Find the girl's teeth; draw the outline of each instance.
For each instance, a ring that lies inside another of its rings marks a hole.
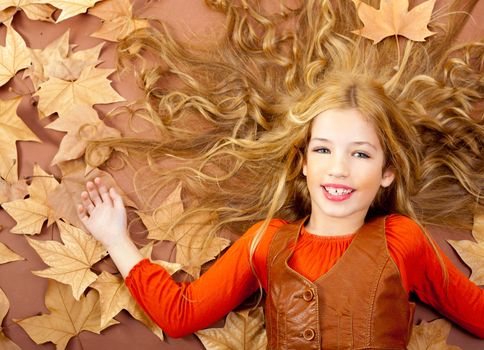
[[[339,188],[335,188],[325,187],[326,191],[331,194],[334,195],[341,195],[348,194],[352,192],[352,190],[348,189]]]

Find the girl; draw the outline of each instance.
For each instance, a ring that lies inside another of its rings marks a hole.
[[[412,324],[413,304],[407,301],[410,292],[474,334],[484,338],[484,292],[460,273],[437,248],[422,225],[434,223],[470,228],[473,214],[482,209],[484,122],[470,117],[474,102],[483,98],[482,62],[483,44],[475,43],[452,50],[447,49],[462,23],[454,19],[441,31],[437,23],[430,28],[439,34],[423,43],[407,43],[402,53],[397,42],[388,39],[376,46],[350,33],[360,26],[352,2],[307,1],[282,7],[280,15],[254,6],[249,2],[233,3],[218,1],[209,4],[228,15],[228,34],[217,50],[189,52],[172,39],[165,28],[140,31],[120,46],[123,53],[137,57],[142,49],[159,56],[186,85],[172,92],[158,85],[166,73],[157,68],[142,73],[148,98],[140,110],[156,124],[163,134],[163,141],[127,139],[109,141],[109,145],[124,145],[133,151],[149,155],[152,165],[167,155],[182,163],[175,169],[160,169],[160,188],[178,179],[186,192],[199,199],[199,204],[186,211],[168,230],[205,210],[218,214],[213,232],[225,227],[237,231],[257,222],[204,275],[193,283],[175,283],[162,268],[143,259],[127,233],[125,207],[113,188],[108,190],[97,178],[82,194],[78,213],[87,229],[105,245],[137,301],[168,335],[180,336],[210,325],[262,286],[266,293],[266,325],[270,348],[312,349],[373,348],[406,348]],[[195,112],[203,118],[203,129],[194,132],[186,126]],[[457,10],[455,1],[449,10]]]

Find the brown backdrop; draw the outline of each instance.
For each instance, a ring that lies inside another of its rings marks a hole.
[[[2,324],[4,333],[24,350],[37,349],[56,349],[53,344],[36,345],[23,330],[12,321],[46,312],[44,296],[48,280],[33,275],[31,271],[45,268],[44,264],[22,235],[10,234],[9,229],[16,225],[14,221],[4,210],[0,210],[0,224],[4,227],[0,234],[0,241],[6,244],[14,251],[23,256],[26,260],[0,265],[0,286],[6,294],[11,304],[10,310]],[[43,143],[25,142],[18,142],[19,178],[32,175],[33,164],[38,163],[48,172],[56,175],[60,174],[58,169],[49,165],[57,150],[64,133],[53,131],[43,127],[56,118],[52,117],[39,121],[31,96],[33,88],[29,80],[22,80],[20,73],[7,84],[0,88],[0,98],[8,98],[20,94],[25,95],[17,113],[36,135],[41,139]],[[179,339],[166,338],[163,343],[142,325],[123,311],[115,318],[122,323],[107,329],[100,335],[84,332],[69,342],[67,350],[86,349],[204,349],[201,344],[194,335]],[[142,0],[134,2],[136,14],[149,13],[150,16],[156,16],[172,24],[179,35],[191,37],[220,30],[223,23],[223,17],[207,9],[202,0],[160,0],[156,1]],[[57,24],[29,20],[23,13],[17,13],[12,25],[23,37],[30,48],[42,48],[70,28],[70,44],[78,44],[78,49],[86,49],[96,45],[103,40],[89,37],[101,24],[98,18],[88,15],[80,15]],[[439,244],[458,267],[468,275],[470,272],[444,239],[473,239],[468,232],[455,232],[433,229],[433,233]],[[472,14],[475,21],[469,22],[460,36],[461,39],[480,38],[484,37],[484,0],[479,2]],[[454,325],[447,343],[458,345],[463,349],[471,350],[484,349],[484,342],[463,331]],[[132,80],[123,77],[121,82],[117,75],[112,75],[113,87],[129,101],[140,95]],[[106,42],[100,56],[104,62],[98,67],[111,68],[115,66],[115,43]],[[416,322],[423,320],[430,320],[441,317],[429,308],[419,303],[415,317]],[[129,192],[130,188],[130,179],[119,173],[116,177],[119,184]],[[38,239],[50,239],[54,233],[45,227]],[[112,109],[114,105],[97,105],[96,109],[103,114]],[[4,45],[6,27],[2,26],[0,30],[0,39]],[[125,129],[125,120],[116,120],[118,128]],[[170,253],[166,251],[165,258],[169,257]]]

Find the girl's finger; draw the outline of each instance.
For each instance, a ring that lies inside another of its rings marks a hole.
[[[86,187],[89,194],[89,196],[92,202],[96,205],[102,204],[102,202],[103,202],[101,198],[97,187],[93,182],[89,181],[88,183],[87,181]]]
[[[124,207],[124,204],[122,198],[116,191],[114,188],[111,188],[109,192],[109,194],[113,201],[114,205],[116,208],[120,208]]]
[[[113,206],[113,202],[111,198],[105,185],[104,184],[100,184],[98,188],[99,188],[99,192],[103,202],[111,205],[112,206]]]
[[[81,204],[79,204],[77,210],[79,218],[83,221],[88,218],[87,213],[83,205]]]
[[[83,205],[84,209],[86,209],[88,214],[91,214],[95,207],[95,206],[92,202],[89,195],[86,191],[83,191],[81,194],[81,204]]]

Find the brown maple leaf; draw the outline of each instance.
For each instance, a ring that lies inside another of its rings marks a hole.
[[[228,314],[224,328],[212,328],[199,331],[195,333],[207,349],[216,350],[236,349],[247,350],[261,350],[266,349],[267,342],[267,338],[264,326],[264,316],[262,306],[254,310],[245,310],[238,312],[232,312]]]
[[[0,0],[0,22],[2,23],[9,20],[16,12],[20,10],[24,12],[27,17],[32,20],[37,20],[50,22],[54,22],[52,15],[56,10],[53,6],[46,4],[41,4],[36,0]]]
[[[447,240],[467,265],[471,268],[472,272],[469,279],[478,285],[484,285],[484,213],[474,215],[474,222],[472,234],[476,242],[465,240],[456,241],[454,240]]]
[[[149,27],[149,22],[146,20],[133,18],[132,7],[129,0],[105,0],[89,10],[88,13],[102,19],[102,26],[90,36],[116,42],[121,40],[128,36],[132,32],[137,29]]]
[[[54,241],[37,241],[32,239],[28,239],[28,243],[33,247],[45,263],[51,267],[40,271],[33,271],[34,274],[45,278],[50,278],[71,286],[74,298],[78,300],[87,287],[96,280],[97,275],[90,270],[93,265],[107,255],[107,252],[100,243],[91,236],[84,232],[80,229],[58,220],[57,224],[59,228],[61,240],[64,244]]]
[[[408,350],[461,350],[461,347],[446,344],[447,339],[452,325],[444,319],[436,319],[435,321],[429,322],[422,321],[419,325],[415,325],[414,324],[410,341],[408,345]]]
[[[58,183],[52,175],[48,174],[44,171],[36,164],[34,167],[32,183],[28,188],[30,198],[3,203],[2,206],[7,212],[11,216],[16,220],[17,224],[10,231],[11,233],[26,234],[34,235],[39,233],[45,220],[47,220],[47,226],[49,226],[59,218],[53,209],[47,204],[47,196],[57,188]]]
[[[354,33],[370,39],[376,44],[388,36],[395,36],[400,35],[414,41],[424,41],[426,37],[436,34],[428,30],[427,26],[429,22],[435,2],[435,0],[428,0],[408,11],[408,0],[381,0],[380,7],[378,10],[364,3],[360,0],[353,0],[357,8],[359,17],[364,24],[363,28],[353,31]]]
[[[4,335],[1,325],[5,316],[6,316],[10,306],[7,297],[1,288],[0,289],[0,349],[5,350],[21,350],[19,346],[18,346]]]
[[[30,77],[37,91],[40,84],[52,77],[68,81],[73,81],[78,79],[84,68],[91,66],[95,66],[101,62],[99,58],[100,52],[103,46],[103,43],[89,49],[73,52],[72,49],[75,45],[69,45],[69,37],[70,33],[68,29],[64,34],[52,42],[43,49],[31,49],[32,64],[25,72],[24,77]]]
[[[0,87],[6,83],[20,70],[29,67],[31,60],[30,53],[22,37],[9,25],[7,26],[6,43],[5,47],[0,47]]]
[[[64,20],[85,12],[91,7],[95,5],[99,0],[37,0],[39,3],[50,4],[62,10],[61,14],[58,18],[56,22],[57,23]]]
[[[22,260],[26,260],[23,257],[17,254],[11,250],[4,244],[0,242],[0,264],[4,264],[10,262]]]
[[[71,338],[78,335],[81,331],[90,331],[98,334],[106,328],[119,322],[111,320],[105,325],[101,327],[100,318],[100,310],[98,293],[94,291],[90,291],[85,297],[83,294],[78,302],[73,297],[69,286],[50,280],[45,297],[45,304],[51,313],[31,317],[16,321],[38,345],[48,342],[56,343],[56,350],[64,350]]]
[[[52,77],[39,85],[39,90],[36,94],[39,98],[38,108],[41,114],[41,118],[56,113],[61,117],[67,116],[73,105],[85,105],[91,107],[95,104],[104,104],[125,101],[111,86],[107,77],[113,73],[114,69],[99,69],[92,66],[86,66],[76,81],[68,81]]]
[[[67,115],[54,121],[45,127],[50,129],[67,132],[60,144],[58,152],[53,159],[51,164],[56,164],[60,162],[75,159],[81,157],[84,153],[87,145],[90,140],[100,140],[112,137],[120,137],[121,134],[119,130],[106,126],[102,120],[100,120],[96,111],[90,107],[82,105],[78,106],[74,106]],[[109,158],[112,149],[108,147],[97,147],[94,151],[93,155],[102,163]]]
[[[41,142],[39,139],[16,114],[17,108],[21,101],[21,97],[7,100],[0,100],[0,177],[9,182],[12,183],[16,182],[18,178],[17,163],[17,156],[16,141],[32,141]]]
[[[61,182],[58,188],[50,193],[48,197],[47,202],[57,215],[76,227],[85,228],[77,215],[77,206],[80,202],[80,193],[85,190],[86,181],[92,180],[96,177],[100,177],[107,187],[115,187],[116,191],[122,195],[124,203],[128,206],[136,208],[135,203],[129,199],[122,189],[117,185],[113,177],[108,173],[96,168],[87,174],[85,173],[86,165],[82,159],[64,162],[58,165],[63,175]]]

